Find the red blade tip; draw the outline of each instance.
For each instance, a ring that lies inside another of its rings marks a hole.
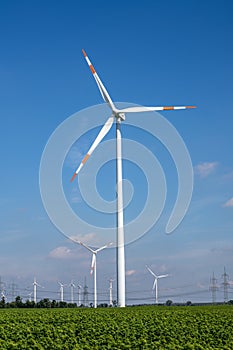
[[[191,109],[196,108],[196,106],[187,106],[185,107]]]
[[[73,181],[77,175],[78,174],[74,173],[70,181],[70,182],[74,182]]]
[[[82,49],[82,52],[85,58],[87,55],[84,49]]]

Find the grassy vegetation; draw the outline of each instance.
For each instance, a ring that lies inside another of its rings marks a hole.
[[[149,350],[156,349],[193,349],[197,350],[222,349],[233,349],[233,306],[225,306],[159,307],[154,306],[134,307],[122,309],[115,308],[101,309],[0,309],[0,350],[18,349],[47,349],[51,350],[86,349],[116,350],[131,349]]]

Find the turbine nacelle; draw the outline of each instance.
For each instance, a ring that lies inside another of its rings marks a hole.
[[[112,112],[114,113],[114,114],[117,119],[119,118],[122,120],[120,121],[125,121],[125,114],[121,112],[118,110]]]

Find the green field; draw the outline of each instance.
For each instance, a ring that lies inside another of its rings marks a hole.
[[[201,349],[205,350],[212,349],[233,349],[233,306],[227,306],[183,307],[165,307],[161,306],[133,307],[122,309],[115,308],[101,309],[6,309],[0,310],[0,350],[21,349],[47,349],[51,350],[82,349],[143,349]]]

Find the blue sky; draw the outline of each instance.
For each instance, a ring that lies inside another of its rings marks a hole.
[[[170,198],[166,203],[165,212],[158,224],[139,240],[126,247],[126,260],[128,301],[133,300],[130,296],[144,300],[151,297],[152,278],[144,267],[147,263],[156,273],[171,273],[170,277],[161,281],[161,298],[183,299],[182,292],[193,293],[183,297],[193,300],[208,299],[209,278],[214,270],[220,285],[224,264],[232,282],[233,278],[232,260],[233,254],[233,177],[232,144],[233,119],[232,114],[233,72],[232,15],[233,5],[231,1],[153,1],[119,1],[107,5],[105,1],[83,3],[78,1],[0,1],[1,52],[0,69],[1,157],[2,166],[1,175],[0,276],[8,284],[14,280],[22,290],[32,282],[34,275],[49,290],[56,292],[58,279],[66,283],[72,279],[82,284],[86,274],[90,291],[93,285],[89,275],[90,256],[88,252],[68,241],[51,223],[43,207],[39,186],[39,167],[43,150],[51,134],[68,117],[85,108],[102,103],[101,97],[81,52],[82,47],[86,50],[96,69],[114,100],[145,105],[197,105],[195,110],[162,113],[181,135],[189,151],[194,169],[194,189],[191,204],[185,219],[172,235],[165,235],[164,229],[177,189],[177,182],[172,175],[176,173],[172,161],[164,163]],[[107,291],[109,277],[115,278],[115,252],[109,249],[98,256],[99,271],[98,282],[100,291]],[[163,159],[163,150],[158,143],[152,144],[147,135],[136,135],[145,144],[150,144],[159,159]],[[99,180],[99,187],[107,200],[110,192],[104,190],[103,181]],[[66,166],[63,175],[72,176],[72,167]],[[83,144],[88,146],[95,134],[90,133]],[[141,206],[141,196],[135,196],[134,207]],[[125,127],[127,137],[134,139],[133,132]],[[133,166],[127,163],[124,171],[130,173]],[[218,293],[218,299],[223,300],[223,293],[221,288]],[[110,174],[114,172],[110,165],[105,171]],[[110,133],[108,139],[115,135]]]

